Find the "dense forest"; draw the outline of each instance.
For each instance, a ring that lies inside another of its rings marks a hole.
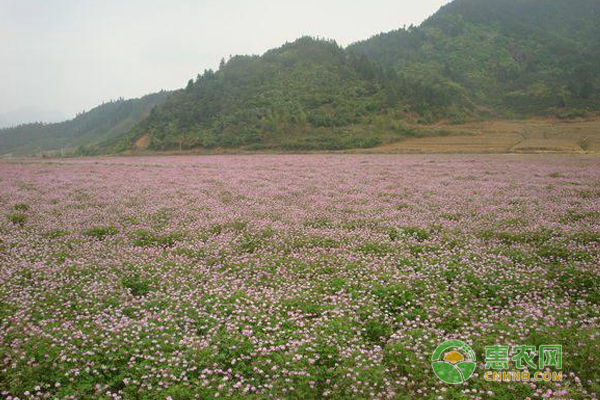
[[[349,50],[360,53],[384,65],[393,67],[400,74],[427,82],[444,82],[448,85],[457,85],[468,94],[469,99],[481,107],[481,111],[488,111],[498,116],[519,117],[561,112],[580,114],[586,109],[597,110],[600,104],[600,0],[457,0],[445,6],[421,25],[384,34],[350,46]]]
[[[65,154],[78,154],[80,150],[116,137],[120,137],[128,132],[141,121],[148,116],[154,107],[162,103],[170,96],[171,92],[163,91],[136,99],[125,100],[121,99],[103,104],[87,112],[82,112],[73,119],[65,122],[48,124],[40,123],[25,124],[12,128],[0,129],[0,154],[24,155]]]
[[[458,96],[445,96],[442,90],[427,92],[410,80],[402,79],[392,68],[384,68],[362,56],[346,51],[334,42],[305,37],[259,56],[238,56],[222,62],[218,71],[207,71],[188,83],[187,87],[171,96],[164,105],[154,109],[149,117],[120,142],[116,150],[125,150],[141,135],[150,135],[152,150],[223,147],[278,148],[286,150],[331,149],[372,146],[399,135],[410,133],[403,121],[411,114],[420,115],[419,111],[427,111],[432,120],[451,113],[456,102],[461,112],[468,112]]]
[[[236,56],[222,62],[217,71],[208,70],[189,81],[185,87],[171,94],[163,93],[143,104],[122,102],[101,106],[102,116],[85,115],[67,123],[47,125],[28,125],[0,132],[0,154],[11,148],[18,154],[62,146],[79,147],[78,154],[114,153],[136,149],[173,150],[224,148],[269,149],[294,151],[368,147],[418,134],[411,126],[442,121],[458,123],[476,118],[522,118],[538,116],[576,117],[598,112],[600,104],[600,0],[456,0],[442,8],[418,27],[401,28],[343,48],[334,42],[305,37],[259,56]]]
[[[304,38],[258,57],[236,57],[222,64],[217,72],[207,71],[174,95],[131,132],[114,150],[126,150],[139,137],[147,135],[152,150],[223,147],[272,148],[292,150],[368,147],[416,133],[407,128],[407,124],[435,122],[442,119],[457,123],[474,118],[522,118],[537,115],[548,115],[566,117],[581,116],[600,107],[600,0],[457,0],[444,7],[421,25],[383,34],[342,49],[333,42]]]

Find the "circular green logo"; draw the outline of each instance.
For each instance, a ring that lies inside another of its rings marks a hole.
[[[475,353],[470,346],[463,342],[458,340],[450,340],[438,346],[432,356],[432,366],[435,373],[440,380],[449,384],[459,384],[464,382],[472,376],[476,367],[476,358]]]

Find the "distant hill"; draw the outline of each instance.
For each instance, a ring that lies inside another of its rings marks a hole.
[[[63,121],[67,119],[62,113],[52,110],[46,110],[35,107],[24,107],[12,111],[0,114],[0,128],[12,127],[24,124],[25,123],[42,122],[53,123]]]
[[[447,5],[417,28],[402,29],[380,35],[350,46],[351,50],[367,56],[371,59],[393,68],[401,74],[426,82],[444,82],[449,85],[457,85],[467,93],[470,100],[500,116],[521,116],[545,114],[559,110],[598,110],[600,103],[600,0],[457,0]]]
[[[129,149],[143,137],[144,146],[151,150],[223,147],[269,148],[295,150],[367,147],[410,134],[399,121],[430,122],[441,120],[460,122],[476,117],[525,117],[535,115],[581,116],[600,107],[600,0],[457,0],[442,8],[420,26],[383,34],[343,49],[334,43],[305,38],[268,52],[260,57],[236,57],[221,66],[217,72],[209,71],[175,94],[132,131],[114,150]]]
[[[67,148],[81,154],[103,154],[140,150],[151,151],[228,148],[253,150],[268,149],[289,151],[367,148],[418,135],[410,126],[438,122],[455,124],[477,119],[540,116],[578,117],[600,112],[600,0],[456,0],[441,9],[419,26],[381,34],[343,49],[334,42],[305,37],[259,56],[237,56],[222,62],[217,71],[208,70],[189,81],[185,88],[170,93],[164,92],[136,100],[108,103],[65,123],[44,125],[36,124],[0,131],[0,153],[28,154]]]
[[[0,129],[0,155],[12,155],[19,156],[24,155],[57,154],[61,152],[73,153],[81,146],[87,146],[121,136],[128,132],[138,123],[150,114],[152,108],[164,102],[171,93],[164,91],[159,93],[148,95],[138,99],[112,101],[99,106],[66,122],[46,124],[42,123],[25,124],[12,128]]]

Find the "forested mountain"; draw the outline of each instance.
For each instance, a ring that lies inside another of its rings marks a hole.
[[[442,119],[459,122],[470,117],[525,117],[535,115],[579,115],[600,109],[600,0],[455,0],[419,26],[383,34],[343,49],[334,43],[305,38],[271,51],[260,57],[236,57],[221,65],[217,72],[208,71],[177,93],[139,125],[115,149],[128,149],[139,137],[145,137],[150,149],[233,147],[301,149],[359,147],[380,143],[387,134],[406,134],[400,121],[430,122]]]
[[[12,128],[0,129],[0,155],[36,155],[48,153],[73,153],[80,146],[86,146],[105,141],[115,137],[119,137],[127,133],[138,123],[149,115],[152,108],[157,105],[163,103],[170,94],[170,92],[163,91],[158,93],[145,96],[139,99],[119,100],[103,104],[87,112],[79,114],[76,118],[65,122],[46,124],[42,123],[26,124]]]
[[[79,154],[113,153],[138,149],[151,150],[174,150],[224,148],[307,150],[339,149],[372,146],[415,134],[408,125],[440,121],[459,122],[474,118],[494,118],[557,115],[563,117],[579,116],[600,111],[600,0],[454,0],[420,25],[379,35],[344,49],[334,42],[305,37],[259,56],[236,56],[222,63],[217,71],[208,70],[189,81],[186,87],[171,93],[164,92],[137,100],[109,103],[65,123],[45,125],[36,124],[0,131],[0,153],[26,154],[64,147],[80,148]]]
[[[499,116],[546,114],[554,109],[599,109],[600,102],[600,0],[455,0],[419,26],[383,34],[351,46],[350,50],[367,56],[371,59],[393,68],[401,74],[425,82],[443,82],[460,86],[474,103],[487,108]]]
[[[455,103],[462,103],[460,95],[446,96],[441,92],[427,92],[409,80],[402,80],[392,68],[385,69],[361,56],[348,52],[333,42],[305,37],[259,56],[237,56],[222,64],[217,72],[208,71],[189,82],[186,88],[177,92],[161,106],[154,109],[149,117],[135,128],[115,149],[124,150],[144,135],[149,136],[149,148],[155,150],[202,147],[206,148],[248,146],[252,148],[315,149],[330,149],[371,146],[380,142],[386,134],[392,135],[402,133],[404,128],[400,121],[418,110],[427,110],[428,114],[440,116],[450,113]]]

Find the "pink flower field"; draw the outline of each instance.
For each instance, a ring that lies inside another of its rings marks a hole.
[[[559,156],[284,155],[266,156],[157,157],[0,161],[0,399],[284,399],[429,399],[597,398],[600,388],[600,158]],[[527,345],[558,344],[563,345],[562,382],[485,382],[485,345]],[[476,375],[461,385],[447,385],[437,378],[430,365],[435,348],[447,339],[459,339],[469,344],[477,355]]]

